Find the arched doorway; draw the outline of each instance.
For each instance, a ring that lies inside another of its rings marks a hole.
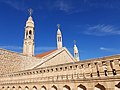
[[[29,90],[29,89],[26,85],[25,90]]]
[[[78,86],[78,90],[87,90],[86,87],[81,84]]]
[[[105,87],[103,85],[99,84],[95,85],[95,86],[94,90],[105,90]]]
[[[51,88],[51,90],[57,90],[57,88],[54,84]]]
[[[41,90],[47,90],[45,86],[43,86],[42,85]]]
[[[115,86],[115,90],[120,90],[120,82],[116,85]]]
[[[66,84],[63,88],[63,90],[71,90],[69,86],[67,85]]]
[[[37,87],[35,86],[34,85],[33,90],[37,90]]]

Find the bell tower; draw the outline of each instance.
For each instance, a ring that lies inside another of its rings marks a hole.
[[[60,30],[60,24],[56,25],[58,26],[57,37],[57,49],[63,48],[62,47],[62,34]]]
[[[74,58],[79,61],[79,54],[78,49],[76,45],[76,41],[74,39]]]
[[[25,30],[25,34],[23,48],[23,53],[24,55],[33,56],[34,54],[34,23],[32,18],[32,14],[33,10],[31,9],[27,10],[29,11],[29,15],[30,15],[26,23]]]

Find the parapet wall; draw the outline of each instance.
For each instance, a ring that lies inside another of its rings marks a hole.
[[[40,81],[44,79],[48,81],[51,79],[55,80],[53,79],[57,78],[55,79],[59,80],[59,77],[63,79],[76,78],[86,79],[95,78],[103,78],[116,77],[120,76],[120,55],[115,55],[117,56],[114,56],[103,58],[96,59],[84,61],[81,61],[73,63],[64,64],[53,66],[46,67],[42,68],[26,70],[25,71],[17,72],[10,74],[4,74],[0,76],[1,79],[0,80],[2,82],[6,82],[7,84],[7,82],[12,83],[10,78],[8,77],[12,77],[12,81],[14,82],[19,79],[20,81],[20,79],[24,81],[24,80],[28,80],[29,83],[29,79],[31,81],[30,79],[35,79],[39,80],[36,78],[43,78],[41,79],[40,80]],[[9,81],[10,79],[10,82]]]

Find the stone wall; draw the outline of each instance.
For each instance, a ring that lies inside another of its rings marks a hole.
[[[22,87],[24,90],[26,86],[29,87],[30,90],[35,87],[39,89],[37,90],[49,90],[54,86],[55,86],[59,89],[57,90],[63,90],[63,88],[70,88],[64,90],[81,90],[80,88],[83,90],[95,90],[93,89],[98,88],[98,90],[119,90],[120,88],[120,55],[115,55],[117,56],[113,56],[101,58],[89,60],[76,62],[74,63],[63,64],[54,66],[50,66],[48,67],[35,69],[27,70],[10,74],[1,75],[0,78],[0,88],[3,90],[7,88],[8,87],[13,88],[13,85],[15,88]],[[44,87],[47,89],[40,89]],[[87,88],[85,89],[82,88]],[[58,89],[53,89],[56,90]]]
[[[25,56],[25,55],[14,52],[8,51],[9,50],[0,49],[0,74],[8,73],[20,71],[29,69],[33,68],[36,64],[41,62],[42,60],[35,57],[33,57]]]

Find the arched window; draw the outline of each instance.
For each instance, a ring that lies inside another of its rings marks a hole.
[[[86,87],[80,84],[78,87],[78,90],[87,90]]]
[[[26,31],[26,37],[28,37],[28,31]]]
[[[66,84],[63,88],[63,90],[71,90],[69,86],[67,85]]]
[[[94,90],[105,90],[105,87],[103,85],[99,84],[95,85],[95,86]]]
[[[45,86],[43,86],[42,85],[41,90],[47,90]]]
[[[57,90],[57,88],[54,84],[51,89],[52,90]]]
[[[31,29],[29,32],[30,36],[32,33]]]

